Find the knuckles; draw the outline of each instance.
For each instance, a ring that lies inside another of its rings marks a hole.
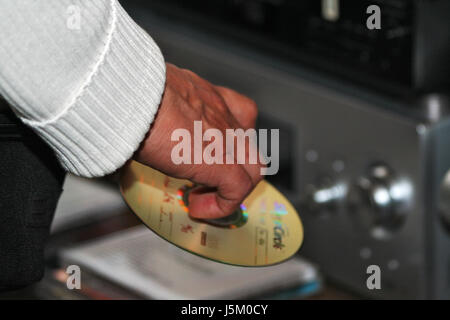
[[[247,114],[248,118],[252,120],[256,120],[258,115],[258,110],[256,102],[254,100],[247,98],[248,100],[247,105],[246,103],[247,109]]]
[[[240,183],[242,188],[242,198],[239,200],[241,201],[251,192],[253,188],[253,184],[251,178],[247,175],[243,176],[238,183]]]

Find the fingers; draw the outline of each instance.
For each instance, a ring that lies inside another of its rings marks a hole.
[[[256,104],[253,100],[233,90],[226,88],[227,87],[216,86],[215,88],[222,97],[227,105],[230,111],[245,131],[246,129],[255,128],[258,112]],[[264,166],[259,161],[259,155],[257,146],[250,143],[246,147],[245,164],[243,164],[244,169],[246,170],[252,181],[254,188],[262,179],[260,168]],[[252,163],[249,161],[250,157],[248,156],[253,152],[256,156],[256,163]]]
[[[212,164],[195,164],[188,162],[182,165],[173,163],[171,150],[167,146],[172,146],[177,143],[168,140],[174,129],[182,128],[193,134],[193,122],[199,120],[203,121],[203,131],[209,128],[217,129],[226,134],[227,129],[234,129],[241,128],[246,131],[255,126],[257,114],[256,104],[250,99],[232,90],[222,87],[217,87],[190,71],[168,65],[167,72],[166,88],[158,115],[153,124],[148,140],[138,152],[138,158],[165,173],[172,176],[190,180],[205,187],[194,190],[189,194],[189,213],[193,218],[208,219],[214,219],[226,216],[233,213],[262,178],[260,174],[259,154],[256,145],[248,144],[249,138],[244,138],[245,144],[245,149],[234,149],[233,157],[234,163]],[[245,163],[235,161],[239,150],[240,156],[245,158]],[[255,163],[249,159],[251,151],[257,154]],[[228,155],[226,146],[223,149],[225,159]],[[192,146],[190,139],[187,146]],[[203,147],[208,143],[203,141]],[[239,145],[235,139],[235,146]]]
[[[224,87],[219,86],[215,86],[217,92],[221,95],[228,107],[230,111],[244,129],[253,128],[255,127],[258,113],[257,106],[255,102],[251,99],[232,90]]]
[[[261,169],[262,165],[258,161],[259,154],[256,146],[246,141],[245,152],[245,163],[241,165],[237,164],[233,165],[224,165],[216,168],[217,174],[221,177],[216,185],[216,189],[208,189],[202,188],[191,193],[189,209],[190,215],[195,218],[212,219],[223,217],[233,213],[239,206],[254,187],[262,180]],[[246,130],[255,127],[257,112],[256,104],[250,99],[232,90],[222,87],[214,87],[227,106],[229,110],[238,123],[235,124]],[[249,163],[249,153],[256,153],[256,163]],[[237,149],[234,150],[235,164],[237,155]],[[234,169],[226,171],[223,167],[231,167]],[[237,129],[234,125],[229,129]]]
[[[191,80],[194,85],[200,89],[200,93],[210,96],[206,100],[211,102],[217,98],[216,93],[223,99],[229,110],[239,123],[243,129],[255,128],[258,113],[257,106],[253,100],[235,91],[225,87],[212,85],[212,84],[199,76],[195,73],[184,68],[183,71],[187,77]],[[217,102],[216,105],[220,105],[220,102]]]
[[[192,191],[189,196],[189,213],[191,217],[203,219],[214,219],[223,217],[231,214],[236,210],[253,188],[253,184],[247,172],[240,165],[216,166],[212,177],[209,173],[207,180],[209,184],[217,187],[213,188],[202,188]],[[204,180],[204,176],[196,179],[198,181]]]
[[[264,178],[261,174],[261,168],[265,167],[265,165],[260,162],[259,159],[259,153],[257,147],[258,146],[253,146],[249,144],[247,151],[246,160],[245,164],[243,164],[243,167],[252,181],[253,188]],[[256,162],[258,163],[250,163],[249,158],[248,152],[252,152],[251,149],[256,153]]]

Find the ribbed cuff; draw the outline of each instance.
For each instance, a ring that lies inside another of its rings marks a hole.
[[[135,152],[148,131],[158,109],[165,86],[165,66],[164,59],[159,49],[149,35],[139,27],[115,0],[112,15],[112,30],[109,36],[106,49],[88,82],[80,94],[64,112],[50,121],[36,122],[25,119],[21,120],[29,125],[45,140],[52,146],[64,168],[68,171],[81,176],[96,177],[111,173],[121,167]]]

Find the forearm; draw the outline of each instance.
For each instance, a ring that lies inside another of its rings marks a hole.
[[[157,111],[165,84],[165,64],[159,49],[150,37],[132,21],[116,0],[77,1],[73,0],[0,0],[0,93],[7,99],[23,122],[32,127],[55,151],[61,163],[67,170],[76,174],[90,177],[103,175],[114,171],[121,166],[130,158],[145,136]],[[68,24],[69,8],[74,5],[79,14],[79,29]]]

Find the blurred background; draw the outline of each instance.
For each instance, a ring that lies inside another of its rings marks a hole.
[[[280,169],[278,174],[267,178],[288,197],[296,207],[304,223],[305,241],[296,258],[278,266],[254,269],[225,266],[193,256],[169,245],[146,230],[124,204],[113,177],[100,180],[87,180],[72,176],[66,177],[62,196],[58,204],[46,250],[46,273],[44,279],[32,287],[2,294],[2,298],[107,299],[240,298],[321,299],[450,299],[450,173],[450,104],[450,0],[122,0],[122,4],[129,13],[159,44],[167,61],[192,70],[212,82],[240,91],[256,101],[260,110],[258,127],[280,129]],[[66,265],[79,264],[83,270],[82,290],[67,290]],[[381,13],[381,29],[369,29],[365,23],[371,15],[365,12],[370,5],[378,5]],[[377,265],[381,271],[381,289],[369,289],[367,267]]]

